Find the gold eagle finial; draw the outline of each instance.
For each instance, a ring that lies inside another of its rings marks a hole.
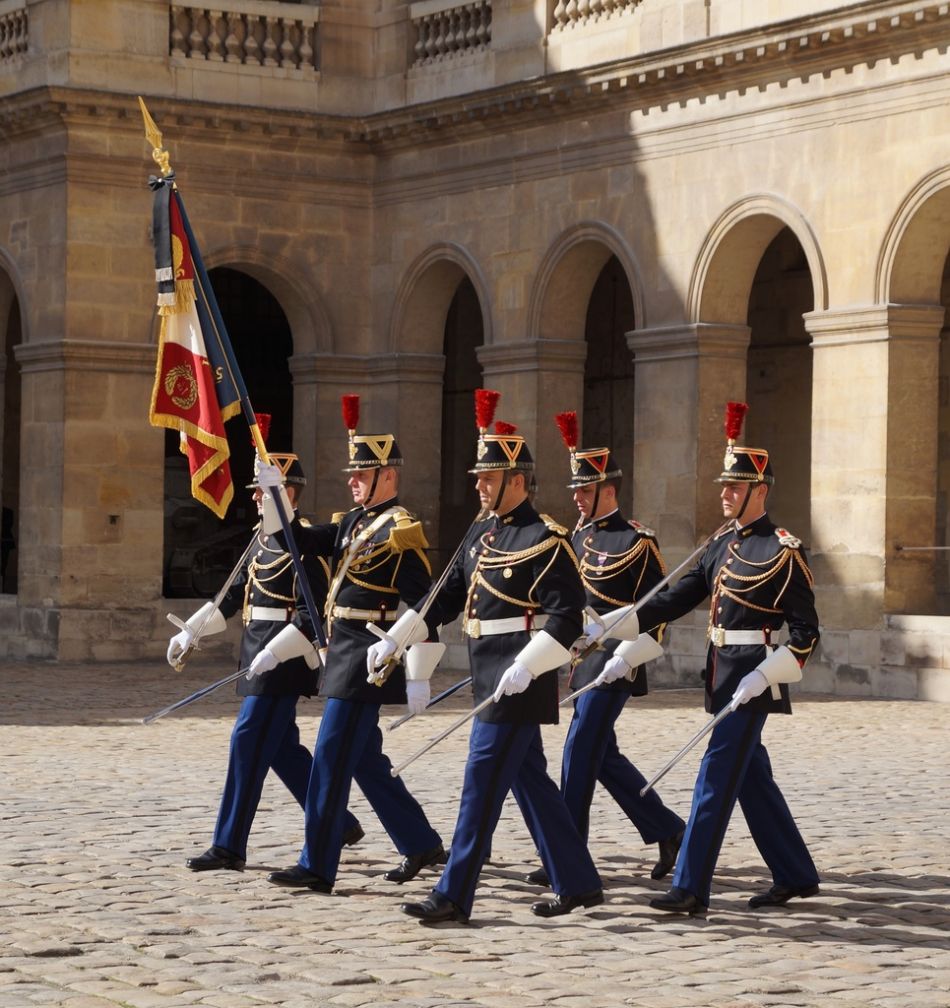
[[[138,100],[143,118],[146,138],[152,146],[152,157],[159,167],[164,177],[173,173],[170,164],[170,156],[167,150],[162,147],[162,134],[157,125],[150,115],[142,97],[138,95]]]

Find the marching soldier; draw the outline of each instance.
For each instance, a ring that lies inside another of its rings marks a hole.
[[[367,621],[395,630],[399,600],[413,605],[425,595],[430,583],[430,568],[424,551],[427,545],[421,526],[399,503],[397,495],[402,458],[393,435],[357,436],[359,397],[344,396],[344,418],[349,434],[349,486],[356,506],[327,525],[313,527],[302,539],[306,547],[329,559],[332,578],[326,602],[329,644],[321,692],[327,698],[316,742],[305,812],[305,842],[297,865],[270,874],[269,881],[278,886],[305,888],[328,895],[333,889],[346,828],[344,819],[351,783],[356,781],[404,860],[384,877],[398,884],[409,880],[425,867],[446,861],[442,841],[401,779],[391,777],[392,763],[383,752],[378,713],[382,704],[407,703],[411,712],[418,714],[429,700],[428,670],[415,679],[399,664],[380,685],[367,681],[367,649],[378,639],[367,627]],[[285,633],[289,647],[302,646],[311,614],[301,612]],[[415,671],[415,655],[408,655],[407,664]],[[271,481],[273,473],[262,471],[260,479]],[[265,524],[274,521],[265,506]]]
[[[731,523],[714,538],[695,567],[639,610],[639,625],[649,628],[679,618],[711,596],[705,676],[706,710],[716,714],[728,707],[734,710],[713,728],[695,786],[691,811],[670,892],[650,901],[650,907],[673,913],[704,914],[708,906],[713,874],[734,804],[738,800],[752,836],[774,879],[770,889],[751,898],[751,908],[783,905],[793,898],[817,895],[820,877],[777,783],[761,735],[769,713],[791,713],[788,684],[801,680],[803,666],[820,636],[809,569],[801,542],[785,529],[774,526],[766,511],[767,496],[774,479],[767,450],[735,445],[747,407],[740,403],[729,403],[726,418],[727,447],[720,477],[723,514]],[[784,622],[788,627],[789,644],[776,647],[774,639]]]
[[[298,697],[311,696],[317,691],[316,657],[310,647],[308,655],[290,655],[265,670],[258,658],[295,616],[296,575],[290,555],[276,538],[256,529],[256,548],[216,608],[211,601],[194,614],[171,640],[166,658],[176,668],[184,652],[201,637],[223,632],[228,618],[240,610],[244,621],[239,667],[249,667],[249,675],[238,680],[237,693],[244,697],[231,737],[227,776],[211,848],[185,862],[192,871],[244,869],[247,841],[268,770],[273,769],[303,809],[312,765],[311,753],[300,742],[295,716]],[[293,509],[299,487],[307,483],[298,458],[290,453],[271,456],[286,484],[294,535],[302,536],[306,520],[298,518]],[[304,563],[314,596],[323,600],[327,590],[327,564],[311,554],[304,554]],[[357,842],[365,835],[356,819],[347,811],[344,842],[349,845]],[[264,490],[256,482],[250,486],[260,514]]]
[[[532,913],[547,918],[603,903],[601,880],[559,790],[547,773],[539,725],[558,722],[557,668],[570,658],[569,646],[580,634],[584,594],[566,530],[537,513],[528,501],[528,478],[535,466],[523,438],[509,425],[499,425],[493,435],[486,432],[499,394],[478,389],[475,402],[480,435],[474,474],[481,504],[488,517],[474,524],[446,581],[425,618],[432,629],[464,613],[475,702],[494,700],[473,722],[460,806],[448,862],[443,875],[426,900],[402,905],[402,911],[425,922],[469,920],[477,883],[506,795],[512,791],[537,845],[556,894],[554,900],[534,903]],[[381,642],[370,650],[371,659],[381,664],[392,650],[393,642]]]
[[[686,824],[651,791],[643,798],[639,793],[646,782],[639,770],[619,751],[614,725],[629,697],[648,694],[646,666],[637,664],[636,651],[640,642],[611,640],[572,668],[569,684],[572,691],[597,683],[574,701],[574,712],[565,741],[562,760],[561,791],[581,835],[588,837],[590,808],[596,784],[600,782],[638,830],[645,844],[658,843],[659,855],[650,877],[663,879],[674,865]],[[622,473],[608,447],[577,451],[577,413],[569,412],[555,418],[570,454],[573,497],[580,517],[572,539],[586,593],[587,609],[596,633],[616,622],[611,616],[618,608],[630,605],[664,579],[665,572],[654,532],[635,521],[625,519],[618,504]],[[547,886],[548,878],[542,868],[528,874],[526,881]]]

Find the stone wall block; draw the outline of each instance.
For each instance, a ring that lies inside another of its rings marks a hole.
[[[939,668],[918,668],[917,686],[916,699],[945,703],[950,703],[950,671],[946,666]]]

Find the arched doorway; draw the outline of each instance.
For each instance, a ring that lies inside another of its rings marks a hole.
[[[747,359],[746,397],[750,407],[746,433],[746,442],[769,449],[777,481],[770,494],[769,507],[794,534],[809,543],[810,539],[812,372],[812,350],[802,316],[814,306],[814,289],[804,249],[789,227],[782,228],[764,251],[754,277],[748,301],[748,323],[751,333]]]
[[[950,615],[950,254],[944,262],[941,285],[941,304],[945,311],[943,327],[940,334],[938,396],[938,429],[936,527],[935,545],[942,548],[938,551],[939,559],[935,566],[935,610],[942,615]]]
[[[627,511],[632,500],[632,482],[634,467],[634,434],[635,374],[634,361],[626,340],[626,333],[637,327],[632,292],[625,272],[618,258],[612,254],[599,273],[591,291],[585,321],[587,352],[584,370],[584,392],[582,422],[582,447],[610,447],[626,478],[622,490],[622,505]],[[565,483],[569,473],[564,466]]]
[[[473,491],[472,477],[468,473],[475,460],[474,390],[482,385],[482,370],[476,351],[484,342],[484,327],[477,293],[470,279],[464,275],[459,282],[446,315],[443,348],[445,360],[442,401],[440,504],[438,542],[438,557],[433,569],[443,569],[477,513],[477,500]]]
[[[165,470],[165,518],[163,591],[166,597],[210,597],[217,591],[245,548],[257,515],[249,491],[245,489],[252,477],[254,452],[243,414],[230,419],[226,428],[230,449],[230,463],[235,495],[223,520],[192,498],[187,463],[179,448],[179,435],[173,431],[166,432]],[[274,451],[293,451],[293,389],[288,362],[293,350],[291,330],[285,314],[273,294],[257,280],[236,269],[221,267],[211,270],[209,275],[254,410],[273,416],[267,446]]]
[[[22,329],[19,303],[8,281],[3,277],[0,282],[5,291],[0,292],[0,319],[4,324],[4,363],[2,389],[3,399],[2,422],[2,473],[0,477],[0,488],[2,492],[2,529],[0,533],[0,591],[5,594],[17,594],[17,588],[19,499],[21,391],[19,371],[14,358],[14,347],[22,342]]]

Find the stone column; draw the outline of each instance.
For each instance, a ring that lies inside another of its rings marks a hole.
[[[710,323],[633,330],[625,335],[636,364],[634,511],[640,520],[658,530],[670,561],[690,552],[698,541],[721,524],[718,489],[712,481],[721,471],[725,442],[723,423],[725,402],[744,399],[746,386],[746,358],[751,332],[748,326]]]
[[[372,433],[366,425],[370,420],[368,390],[368,361],[364,357],[333,354],[313,353],[293,356],[288,361],[294,385],[294,446],[308,479],[308,484],[301,496],[300,511],[319,521],[328,521],[333,512],[347,510],[352,504],[343,471],[347,463],[347,436],[341,414],[341,397],[344,393],[361,395],[361,432]]]
[[[898,545],[934,545],[935,527],[939,338],[944,308],[930,305],[883,305],[805,314],[806,329],[812,337],[814,368],[812,440],[813,554],[819,610],[825,623],[856,629],[881,627],[884,613],[928,611],[933,602],[933,553],[896,551]]]
[[[569,475],[568,457],[554,420],[557,413],[572,409],[583,414],[583,380],[587,346],[585,341],[539,339],[531,342],[493,344],[478,348],[478,357],[483,369],[484,386],[503,393],[495,418],[515,424],[525,438],[535,460],[539,489],[537,503],[539,510],[563,517],[574,514],[565,486]],[[473,439],[475,434],[473,412]]]
[[[395,435],[404,458],[401,479],[400,500],[422,521],[430,546],[438,544],[439,492],[441,481],[441,448],[442,392],[446,359],[441,354],[397,353],[373,357],[369,364],[369,373],[374,393],[373,423],[375,432],[391,432]]]
[[[22,370],[22,435],[18,596],[25,642],[20,652],[64,659],[117,659],[143,656],[151,641],[156,602],[161,596],[164,438],[147,423],[156,352],[153,345],[77,340],[56,340],[19,345],[14,352]]]

